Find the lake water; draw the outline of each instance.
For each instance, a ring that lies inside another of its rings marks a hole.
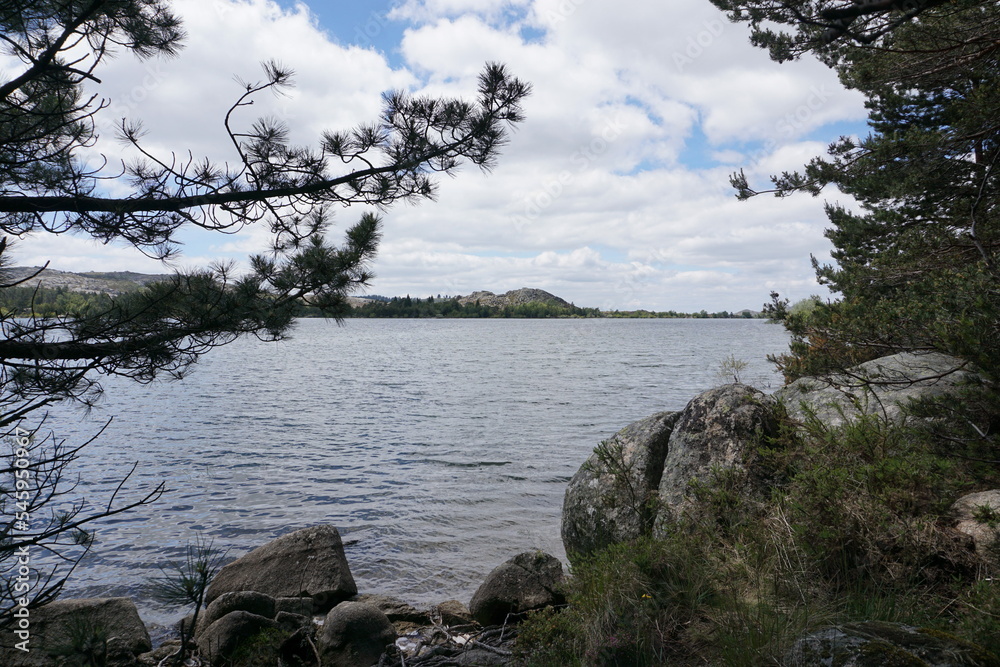
[[[92,553],[74,574],[67,596],[128,595],[136,598],[145,620],[166,623],[182,613],[157,607],[144,598],[143,585],[200,536],[238,556],[288,531],[326,522],[340,529],[359,592],[391,594],[413,603],[434,603],[453,597],[466,602],[490,569],[523,550],[539,548],[565,559],[558,531],[565,485],[598,443],[631,422],[662,410],[680,410],[695,394],[723,382],[719,365],[730,355],[748,362],[743,381],[770,392],[781,384],[764,356],[787,349],[784,329],[756,320],[350,320],[342,327],[323,320],[301,320],[290,339],[277,344],[244,339],[209,353],[183,381],[140,385],[112,379],[106,382],[107,396],[91,414],[58,408],[48,424],[71,444],[91,435],[111,415],[115,420],[73,468],[81,477],[80,491],[95,501],[106,497],[135,461],[139,465],[125,493],[133,497],[165,479],[170,490],[158,503],[103,521]]]

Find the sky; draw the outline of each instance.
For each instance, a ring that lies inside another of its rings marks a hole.
[[[133,157],[113,137],[113,125],[123,117],[143,122],[145,149],[157,155],[235,160],[221,121],[246,82],[261,80],[260,62],[273,59],[295,71],[294,86],[280,96],[264,94],[235,116],[246,128],[260,115],[285,121],[296,144],[316,145],[323,130],[342,130],[377,119],[385,90],[474,99],[478,76],[486,62],[498,61],[534,88],[524,105],[526,120],[513,131],[495,169],[488,174],[469,164],[440,180],[437,200],[395,204],[384,213],[384,233],[368,294],[421,296],[537,287],[586,307],[683,311],[759,309],[773,289],[793,300],[827,292],[815,282],[810,256],[829,262],[824,202],[852,203],[836,190],[779,199],[767,194],[739,203],[728,179],[742,168],[754,185],[767,186],[769,175],[799,168],[840,136],[866,132],[862,96],[841,87],[834,73],[813,59],[778,65],[749,43],[746,26],[730,23],[708,0],[619,0],[400,0],[369,2],[276,2],[268,0],[176,0],[172,5],[184,21],[187,36],[183,50],[174,58],[139,61],[124,53],[101,65],[94,91],[109,102],[98,122],[101,137],[94,149],[114,161]],[[72,271],[126,270],[155,273],[203,267],[220,260],[245,265],[247,257],[268,247],[268,230],[257,225],[231,235],[186,231],[182,256],[167,267],[123,245],[102,245],[81,235],[39,236],[26,239],[16,247],[15,263]],[[359,218],[364,208],[337,210],[331,237]]]

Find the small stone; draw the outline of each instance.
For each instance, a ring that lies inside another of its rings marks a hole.
[[[144,653],[138,656],[137,660],[142,667],[151,666],[159,666],[164,659],[174,655],[180,650],[180,639],[171,639],[164,642],[158,647],[150,652]],[[168,661],[162,664],[171,664]]]
[[[361,602],[343,602],[332,609],[326,616],[322,627],[317,635],[317,643],[323,667],[369,667],[377,663],[387,647],[395,642],[397,635],[387,616],[374,606]]]
[[[206,609],[199,616],[196,636],[201,634],[209,625],[233,611],[246,611],[272,620],[275,616],[275,599],[271,596],[253,591],[237,591],[223,594],[210,603]]]
[[[276,613],[285,612],[307,616],[311,616],[313,612],[313,603],[311,598],[307,597],[279,597],[275,599],[275,609]]]
[[[274,619],[282,629],[290,632],[294,632],[303,627],[308,627],[312,625],[312,618],[308,616],[282,611],[277,613]]]
[[[197,644],[203,656],[207,658],[212,665],[222,665],[231,658],[242,642],[268,629],[279,630],[279,625],[273,620],[245,611],[238,610],[230,612],[207,627],[197,638]]]
[[[559,587],[564,577],[561,562],[549,554],[539,551],[521,553],[497,567],[488,575],[473,597],[468,607],[476,621],[485,626],[503,624],[512,616],[517,616],[525,612],[565,603],[565,598]]]
[[[452,626],[469,625],[475,622],[471,612],[467,606],[458,600],[447,600],[437,605],[434,609],[439,616],[443,625],[448,626]]]
[[[968,494],[960,498],[952,504],[951,512],[956,521],[956,530],[972,538],[975,544],[976,551],[985,554],[1000,536],[1000,490],[995,489],[981,492]]]
[[[427,625],[431,623],[430,615],[426,610],[422,611],[417,609],[405,602],[396,598],[382,595],[365,594],[357,596],[354,601],[363,602],[377,608],[385,614],[392,623],[402,622],[420,625]]]

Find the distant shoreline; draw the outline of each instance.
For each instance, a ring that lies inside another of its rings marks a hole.
[[[763,317],[761,312],[748,309],[738,311],[694,312],[635,310],[606,310],[578,306],[539,288],[522,288],[501,294],[485,291],[476,291],[466,296],[392,297],[381,296],[347,297],[347,310],[339,315],[346,318],[456,318],[469,319],[492,318],[539,319],[592,318],[665,319],[751,319]],[[22,281],[19,285],[6,288],[0,296],[0,311],[20,317],[50,317],[99,312],[116,298],[171,277],[126,272],[84,273],[61,272],[37,267],[13,267],[5,272],[10,281]],[[303,303],[294,315],[298,317],[328,317],[319,309]]]

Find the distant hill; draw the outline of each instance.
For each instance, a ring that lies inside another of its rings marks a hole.
[[[534,288],[522,288],[513,290],[501,295],[497,295],[489,291],[477,291],[467,296],[459,297],[458,302],[463,305],[475,304],[495,308],[502,308],[508,306],[516,306],[531,303],[543,303],[568,309],[572,305],[565,300],[543,290]]]
[[[78,273],[44,269],[39,273],[40,267],[12,267],[4,271],[2,280],[5,285],[27,279],[20,287],[28,287],[33,288],[39,286],[50,289],[64,288],[76,292],[116,295],[137,289],[147,284],[168,279],[170,276],[166,274],[144,274],[132,272],[88,272]]]
[[[352,310],[349,317],[368,318],[555,318],[578,317],[603,317],[597,308],[580,308],[541,289],[523,288],[498,295],[488,291],[478,291],[466,296],[450,296],[434,298],[394,297],[387,299],[380,297],[373,299],[350,299]]]
[[[508,312],[505,316],[526,317],[543,317],[566,316],[559,311],[567,310],[573,316],[643,318],[671,317],[754,318],[763,316],[760,312],[749,309],[735,312],[700,313],[656,312],[642,310],[601,312],[594,308],[580,308],[544,290],[535,288],[521,288],[498,295],[490,291],[477,291],[465,296],[439,298],[436,303],[431,299],[405,299],[398,297],[373,296],[348,297],[347,301],[354,310],[355,316],[394,317],[436,317],[447,316],[470,317],[489,317]],[[134,290],[151,283],[169,279],[171,274],[147,274],[125,271],[76,273],[36,267],[13,267],[3,271],[0,284],[9,284],[24,280],[18,287],[27,288],[64,289],[73,292],[114,296]]]

